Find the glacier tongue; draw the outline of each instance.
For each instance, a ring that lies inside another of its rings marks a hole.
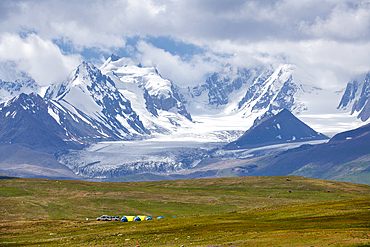
[[[83,150],[72,151],[59,157],[58,161],[68,167],[78,175],[88,178],[110,178],[148,172],[155,173],[161,173],[174,172],[191,168],[195,166],[203,159],[209,157],[210,153],[215,149],[221,148],[224,143],[220,143],[216,136],[204,136],[186,135],[185,133],[177,136],[162,135],[152,139],[136,141],[110,142],[101,142],[93,145]],[[229,133],[218,133],[225,136]]]

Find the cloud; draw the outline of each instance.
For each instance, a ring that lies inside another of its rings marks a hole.
[[[279,42],[268,41],[242,45],[226,41],[219,42],[213,46],[213,50],[218,51],[222,50],[226,53],[233,53],[237,55],[231,58],[231,63],[237,64],[241,66],[251,67],[266,64],[270,64],[274,66],[284,63],[288,63],[296,65],[300,70],[304,70],[305,77],[314,78],[302,83],[311,84],[318,87],[327,88],[344,87],[347,82],[358,74],[366,73],[370,71],[370,61],[369,57],[370,51],[370,43],[366,42],[359,42],[355,43],[347,42],[341,42],[324,39],[316,40],[305,40],[298,42],[289,41]]]
[[[244,42],[253,42],[271,40],[298,40],[316,38],[349,36],[355,33],[355,37],[362,37],[360,33],[367,30],[369,23],[369,3],[362,1],[336,0],[306,0],[302,1],[288,0],[269,0],[265,1],[247,0],[224,1],[220,0],[144,0],[140,1],[132,0],[80,1],[64,0],[20,0],[8,2],[0,1],[0,8],[3,13],[1,19],[0,32],[16,32],[22,29],[33,30],[45,39],[57,39],[64,37],[72,41],[75,45],[88,47],[101,45],[105,47],[114,46],[125,46],[125,37],[142,36],[168,36],[197,43],[208,43],[221,40],[232,40]]]
[[[27,64],[35,61],[35,65],[24,65],[45,83],[45,78],[59,78],[82,57],[78,53],[90,48],[106,53],[126,47],[132,50],[126,41],[131,37],[139,37],[147,41],[147,37],[168,37],[168,39],[198,46],[203,53],[184,57],[158,48],[147,42],[138,42],[136,49],[143,64],[156,66],[162,75],[180,84],[201,82],[206,74],[217,70],[220,66],[228,61],[244,66],[256,66],[268,63],[276,64],[287,62],[295,64],[316,77],[315,82],[324,86],[344,84],[348,78],[356,74],[370,69],[370,62],[368,58],[370,39],[370,1],[344,0],[268,0],[264,1],[250,0],[236,0],[232,1],[216,0],[107,0],[103,1],[41,0],[17,0],[15,1],[0,1],[0,34],[7,39],[12,38],[16,40],[13,46],[2,39],[2,47],[6,45],[15,49],[15,54],[23,52],[20,56],[27,57]],[[58,40],[72,48],[70,54],[64,54],[54,45]],[[34,33],[23,39],[16,34],[30,31]],[[51,66],[45,72],[48,76],[41,76],[41,68]],[[63,68],[53,76],[47,71],[56,71],[59,66]],[[25,47],[36,50],[27,52]],[[57,65],[51,64],[54,58]],[[37,63],[36,56],[42,62]],[[19,52],[15,47],[19,44]]]
[[[40,85],[47,85],[64,80],[73,69],[79,64],[82,59],[80,55],[66,55],[62,54],[58,46],[47,40],[44,40],[35,34],[30,34],[25,38],[21,38],[19,35],[6,33],[0,36],[0,62],[13,61],[17,63],[20,70],[28,72]]]
[[[314,23],[310,24],[306,22],[302,22],[300,27],[302,31],[314,37],[325,37],[333,39],[359,40],[369,40],[370,36],[370,2],[362,2],[359,4],[341,4],[335,7],[329,15],[324,18],[318,17],[315,19]]]
[[[186,61],[182,60],[180,56],[172,54],[156,47],[143,41],[140,41],[137,46],[138,52],[139,50],[138,58],[144,66],[153,66],[157,68],[162,76],[171,80],[176,84],[182,86],[186,86],[197,85],[205,82],[205,75],[220,70],[222,65],[227,62],[212,54],[193,55],[191,59]]]

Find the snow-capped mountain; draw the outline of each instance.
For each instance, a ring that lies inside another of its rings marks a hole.
[[[116,87],[122,95],[130,101],[132,107],[139,115],[146,129],[148,129],[153,133],[171,133],[181,128],[189,128],[192,124],[192,118],[182,102],[176,89],[172,82],[163,78],[154,67],[143,67],[137,62],[128,58],[120,58],[113,54],[100,68],[103,74],[107,75],[114,83]]]
[[[54,150],[69,148],[75,148],[81,144],[87,142],[91,142],[104,139],[115,140],[109,137],[113,134],[108,130],[101,126],[88,116],[84,115],[81,112],[76,114],[71,112],[66,108],[54,101],[44,99],[35,93],[27,94],[23,93],[4,103],[0,104],[0,119],[1,123],[0,132],[0,143],[9,144],[13,144],[17,143],[29,146],[36,149],[41,149],[54,148]]]
[[[345,91],[339,104],[338,109],[344,110],[351,109],[351,114],[355,115],[364,122],[370,118],[370,100],[369,102],[370,94],[370,72],[363,78],[355,79],[349,82],[348,83]]]
[[[181,95],[186,106],[192,114],[194,120],[200,122],[208,122],[209,125],[218,125],[218,122],[221,118],[220,125],[225,127],[225,122],[229,121],[230,125],[235,129],[245,129],[251,127],[255,121],[268,115],[273,115],[283,109],[287,109],[295,114],[299,114],[307,110],[307,105],[299,98],[305,94],[310,94],[316,89],[310,86],[301,84],[295,80],[295,66],[288,64],[284,64],[275,68],[271,67],[264,67],[248,69],[230,65],[226,65],[221,72],[215,73],[207,79],[205,84],[181,89]],[[210,116],[205,120],[204,115]]]
[[[241,110],[245,112],[250,112],[269,109],[267,111],[279,111],[282,109],[287,109],[292,112],[299,113],[305,110],[306,106],[299,100],[299,96],[305,92],[304,86],[296,83],[293,78],[294,74],[294,66],[290,65],[281,65],[274,71],[269,70],[265,71],[253,81],[253,84],[248,89],[242,100],[239,101],[238,106],[238,110]]]
[[[110,77],[103,75],[99,69],[90,63],[83,62],[77,69],[72,72],[68,79],[61,83],[49,87],[45,95],[45,99],[51,99],[57,102],[64,107],[75,113],[81,112],[111,131],[118,139],[128,139],[137,138],[141,136],[150,134],[149,130],[145,128],[138,115],[131,107],[131,102],[122,95],[115,86],[115,84]]]
[[[228,64],[219,73],[215,73],[206,80],[205,84],[196,86],[192,88],[187,88],[188,92],[185,94],[186,98],[186,102],[190,103],[195,99],[203,104],[208,105],[215,107],[222,106],[226,105],[233,101],[232,97],[232,93],[238,91],[245,91],[251,84],[253,80],[259,72],[258,70],[249,70],[245,68],[240,68],[234,67]]]
[[[39,92],[41,89],[33,78],[25,72],[18,69],[14,62],[9,61],[7,62],[1,62],[0,65],[0,102],[4,102],[22,93],[28,94],[32,92]]]
[[[68,146],[105,141],[126,141],[122,143],[101,143],[93,144],[90,149],[69,152],[58,155],[58,161],[77,173],[86,177],[111,177],[144,172],[171,172],[194,167],[205,158],[210,158],[214,155],[212,150],[238,139],[246,129],[257,126],[261,120],[287,109],[299,118],[310,110],[315,99],[320,99],[328,92],[305,84],[307,80],[306,75],[298,74],[296,66],[288,64],[250,68],[244,68],[229,64],[220,71],[211,75],[203,84],[193,87],[181,88],[161,76],[154,67],[144,67],[139,63],[129,58],[121,58],[113,54],[99,69],[90,63],[84,62],[74,70],[66,80],[50,86],[42,98],[35,94],[22,94],[1,106],[0,113],[3,123],[0,141],[22,143],[43,147],[43,143],[48,146],[62,150]],[[349,85],[340,105],[340,109],[352,107],[354,112],[363,112],[368,103],[370,74],[362,83],[353,83]],[[146,143],[152,143],[155,147],[145,147],[146,153],[137,152]],[[9,92],[17,92],[18,87],[8,83],[3,84],[9,87]],[[349,113],[336,109],[337,98],[332,111],[344,115]],[[19,91],[32,86],[34,82],[31,78],[31,84],[21,84]],[[140,145],[134,145],[127,140],[141,140]],[[295,138],[289,136],[284,139],[285,143]],[[317,108],[309,113],[315,117]],[[190,140],[186,149],[184,140]],[[178,146],[174,147],[175,139]]]

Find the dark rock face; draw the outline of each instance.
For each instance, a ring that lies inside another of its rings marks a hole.
[[[256,100],[260,95],[262,92],[263,86],[264,86],[267,79],[271,76],[273,72],[271,71],[267,71],[256,79],[253,84],[249,87],[245,95],[241,101],[239,103],[239,109],[245,104],[252,101]],[[265,105],[266,103],[266,101],[260,103],[261,105]],[[254,106],[253,109],[258,108],[258,106]]]
[[[172,108],[176,109],[178,113],[184,116],[189,120],[192,121],[192,118],[190,114],[186,109],[186,108],[182,102],[180,97],[175,87],[174,87],[171,82],[171,88],[167,97],[163,97],[163,95],[150,95],[150,99],[146,100],[147,108],[148,110],[148,106],[153,109],[168,111]],[[152,102],[152,104],[149,103]],[[145,94],[144,97],[145,99]]]
[[[149,94],[147,90],[144,87],[143,91],[144,89],[144,96],[146,107],[146,108],[153,116],[157,117],[159,116],[156,108],[154,104],[154,100],[152,98]]]
[[[22,94],[10,101],[0,105],[1,110],[0,115],[1,126],[0,127],[0,141],[2,145],[11,144],[15,144],[15,143],[28,145],[36,149],[44,148],[46,149],[53,148],[62,149],[67,148],[67,143],[63,141],[64,134],[61,133],[62,129],[58,128],[56,121],[47,113],[48,109],[47,103],[39,96],[35,94],[28,95]]]
[[[350,102],[352,102],[355,98],[358,88],[358,83],[355,79],[353,82],[349,82],[347,85],[346,89],[344,93],[337,109],[343,108],[348,106]]]
[[[353,110],[351,111],[360,111],[364,106],[366,102],[370,96],[370,74],[368,74],[365,79],[362,89],[360,97],[354,104],[353,106]]]
[[[351,111],[351,115],[358,112],[358,118],[364,121],[368,120],[370,117],[370,104],[369,100],[370,96],[370,73],[368,73],[365,78],[363,83],[360,83],[355,80],[348,83],[345,91],[337,108],[340,109],[344,109],[348,107],[353,103]],[[361,87],[361,92],[358,91],[359,87]]]
[[[284,109],[276,115],[268,118],[264,121],[261,122],[244,133],[238,140],[227,145],[223,148],[228,150],[239,149],[244,149],[289,142],[297,142],[313,140],[317,140],[328,139],[326,136],[315,131],[304,123],[298,119],[291,113],[288,110]]]
[[[7,102],[0,105],[0,120],[2,124],[0,127],[0,142],[3,144],[12,144],[17,143],[27,145],[35,149],[54,149],[56,150],[70,148],[80,148],[82,144],[98,140],[109,140],[113,133],[108,129],[88,117],[81,112],[77,115],[53,101],[49,100],[45,100],[40,96],[34,93],[28,95],[23,93]]]
[[[283,86],[279,92],[278,91],[277,97],[273,100],[271,105],[270,110],[290,109],[294,109],[294,107],[295,101],[294,96],[298,91],[298,86],[294,83],[292,81],[293,79],[291,75],[288,80],[284,82]]]
[[[239,90],[242,86],[252,75],[251,71],[244,69],[237,69],[237,75],[235,78],[231,78],[228,76],[222,76],[218,73],[214,73],[212,76],[207,79],[205,85],[200,87],[194,88],[195,96],[199,96],[202,90],[208,89],[209,104],[218,106],[219,105],[225,105],[229,103],[229,94],[235,90]],[[228,65],[223,70],[231,69]]]
[[[110,58],[111,58],[111,61],[115,62],[113,61],[117,61],[121,58],[115,54],[112,54]]]
[[[27,93],[35,92],[39,90],[39,87],[35,80],[30,76],[26,73],[22,71],[13,71],[15,65],[11,63],[7,63],[11,65],[9,65],[8,70],[15,73],[17,77],[17,79],[11,80],[4,80],[0,79],[0,93],[1,91],[0,100],[2,102],[9,100],[14,97],[22,93]]]
[[[12,94],[15,94],[21,92],[22,89],[25,88],[36,90],[38,87],[36,83],[32,78],[25,74],[22,75],[24,75],[23,78],[15,80],[16,81],[11,82],[7,81],[2,81],[0,78],[0,89],[6,90]]]

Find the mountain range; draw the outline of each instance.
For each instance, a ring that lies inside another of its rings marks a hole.
[[[220,144],[207,148],[193,147],[182,153],[177,149],[171,149],[172,154],[162,151],[126,159],[120,156],[120,160],[105,158],[117,155],[114,151],[103,155],[99,150],[87,155],[96,143],[111,141],[137,141],[168,137],[173,138],[195,138],[204,143],[231,143],[223,150],[250,149],[277,144],[291,144],[302,141],[325,140],[326,136],[315,131],[295,117],[305,113],[310,107],[307,98],[320,93],[320,88],[304,84],[296,75],[296,67],[289,64],[244,68],[228,64],[220,71],[209,76],[204,84],[190,87],[180,87],[169,80],[162,77],[154,67],[144,67],[135,60],[128,58],[121,58],[114,54],[99,68],[88,62],[83,62],[63,81],[43,89],[26,73],[15,70],[13,64],[4,65],[12,68],[15,72],[6,76],[0,82],[0,97],[4,100],[0,107],[0,116],[1,120],[0,137],[1,148],[8,151],[12,148],[17,151],[27,149],[31,153],[38,153],[32,157],[34,164],[41,164],[43,160],[51,160],[54,165],[64,167],[54,174],[50,169],[45,174],[39,169],[34,174],[31,168],[19,176],[77,177],[75,174],[91,178],[111,177],[146,172],[176,172],[182,169],[190,169],[195,167],[205,159],[212,158],[230,157],[239,158],[240,154],[221,151],[216,155],[214,148]],[[342,114],[351,114],[365,122],[369,117],[368,104],[370,73],[362,79],[349,82],[335,111]],[[17,171],[13,167],[30,163],[28,158],[13,152],[19,158],[10,157],[6,160],[0,161],[0,171],[6,175],[17,176]],[[259,168],[254,171],[265,171]],[[299,171],[286,169],[292,172]]]

